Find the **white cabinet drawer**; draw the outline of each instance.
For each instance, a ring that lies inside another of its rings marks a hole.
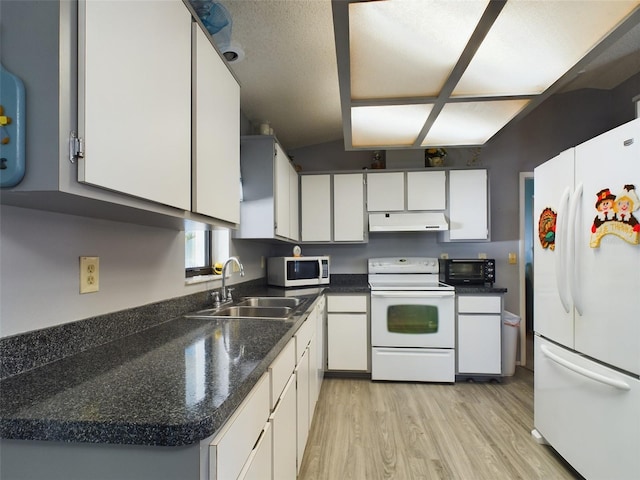
[[[455,357],[453,349],[390,348],[376,347],[372,349],[372,380],[412,381],[445,382],[453,383],[455,379]]]
[[[329,295],[327,298],[328,312],[367,312],[367,295]]]
[[[269,374],[265,373],[250,393],[215,437],[209,445],[210,455],[210,480],[233,479],[237,478],[251,453],[269,417],[270,409],[270,395]]]
[[[476,296],[470,295],[462,295],[458,297],[458,313],[501,313],[502,309],[501,296],[483,295]]]
[[[295,340],[291,339],[288,343],[275,360],[274,360],[269,368],[271,385],[270,394],[270,408],[273,409],[294,370],[296,362],[295,347]]]

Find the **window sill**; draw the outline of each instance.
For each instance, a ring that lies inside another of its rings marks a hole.
[[[210,275],[202,275],[190,277],[185,279],[185,285],[190,285],[208,282],[215,280],[217,280],[222,279],[222,275],[208,274]]]

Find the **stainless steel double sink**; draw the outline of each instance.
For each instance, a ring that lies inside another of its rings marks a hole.
[[[203,310],[185,316],[192,318],[197,317],[222,317],[245,318],[286,319],[290,317],[300,303],[300,299],[291,297],[249,297],[240,301],[234,305]]]

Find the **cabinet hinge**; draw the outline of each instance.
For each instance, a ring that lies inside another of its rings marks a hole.
[[[76,131],[71,131],[69,139],[69,159],[71,163],[75,163],[77,159],[84,158],[84,142],[83,138],[78,137]]]

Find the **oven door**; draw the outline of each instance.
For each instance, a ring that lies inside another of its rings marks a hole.
[[[455,299],[455,293],[451,291],[371,291],[371,333],[372,347],[411,347],[434,348],[454,348],[455,342]]]

